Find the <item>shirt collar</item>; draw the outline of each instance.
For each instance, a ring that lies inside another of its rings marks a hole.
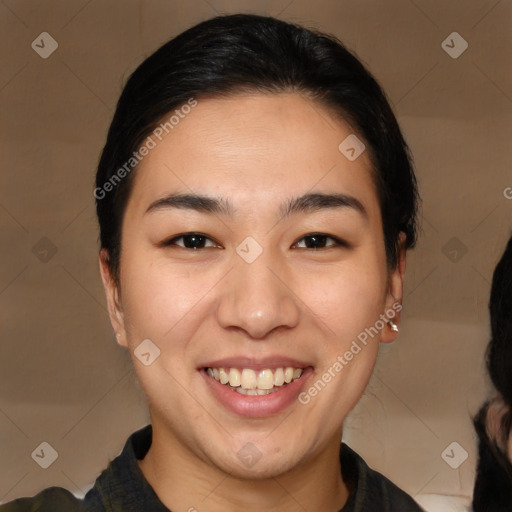
[[[97,493],[102,504],[107,510],[118,511],[131,511],[150,510],[154,512],[171,512],[160,500],[144,476],[137,461],[143,459],[151,446],[152,438],[152,425],[150,424],[132,434],[128,439],[120,455],[113,460],[106,469],[98,478],[92,490]],[[344,481],[353,489],[346,504],[340,512],[357,512],[363,509],[365,503],[364,490],[367,484],[367,474],[369,468],[361,457],[343,442],[340,448],[340,461],[343,472]]]

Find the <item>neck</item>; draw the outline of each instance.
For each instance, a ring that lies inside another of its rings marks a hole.
[[[193,511],[206,509],[210,512],[260,511],[264,507],[265,512],[295,512],[299,510],[321,510],[336,512],[342,509],[349,496],[349,489],[341,477],[339,454],[341,434],[330,440],[321,452],[313,458],[276,477],[248,480],[228,474],[197,456],[180,443],[164,426],[153,421],[153,438],[151,447],[143,460],[139,462],[140,469],[162,503],[171,511]]]

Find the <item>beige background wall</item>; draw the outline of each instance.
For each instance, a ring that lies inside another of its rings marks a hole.
[[[398,341],[384,349],[370,387],[347,423],[345,438],[373,466],[414,495],[429,493],[471,495],[476,453],[470,418],[488,391],[482,356],[488,336],[487,302],[492,272],[512,228],[512,189],[510,153],[512,98],[512,32],[512,3],[506,0],[423,1],[327,0],[232,1],[114,0],[5,0],[0,3],[0,107],[1,111],[0,240],[0,501],[33,494],[46,486],[59,485],[83,495],[109,460],[118,454],[129,434],[148,422],[145,402],[132,374],[129,356],[115,343],[109,323],[97,268],[97,232],[92,191],[95,168],[119,92],[129,73],[155,48],[190,25],[217,14],[244,11],[269,14],[335,33],[364,61],[386,89],[414,155],[423,199],[423,232],[417,249],[409,256],[406,280],[404,325]],[[30,454],[44,440],[58,451],[58,460],[45,471],[35,463]],[[468,42],[468,49],[455,60],[442,49],[442,42],[455,30]],[[455,440],[468,454],[468,459],[453,470],[440,454]],[[58,42],[58,49],[45,60],[30,45],[44,31]]]

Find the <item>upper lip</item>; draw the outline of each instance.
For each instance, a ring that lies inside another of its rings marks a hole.
[[[199,365],[199,369],[206,368],[243,368],[252,369],[256,371],[260,371],[266,369],[271,369],[291,367],[296,368],[306,368],[313,365],[307,362],[284,356],[278,355],[262,357],[248,357],[244,356],[238,357],[229,357],[206,362]]]

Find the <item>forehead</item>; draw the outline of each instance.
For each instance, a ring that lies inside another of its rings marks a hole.
[[[298,195],[322,189],[358,196],[362,201],[373,203],[377,202],[370,159],[366,151],[351,162],[339,148],[342,141],[355,135],[352,127],[319,103],[297,93],[264,94],[255,93],[219,98],[198,99],[194,108],[173,118],[174,124],[165,125],[166,129],[160,131],[160,137],[150,134],[155,145],[138,165],[131,196],[134,204],[143,207],[166,193],[177,192],[208,193],[232,198],[233,202],[282,202],[283,195]]]

